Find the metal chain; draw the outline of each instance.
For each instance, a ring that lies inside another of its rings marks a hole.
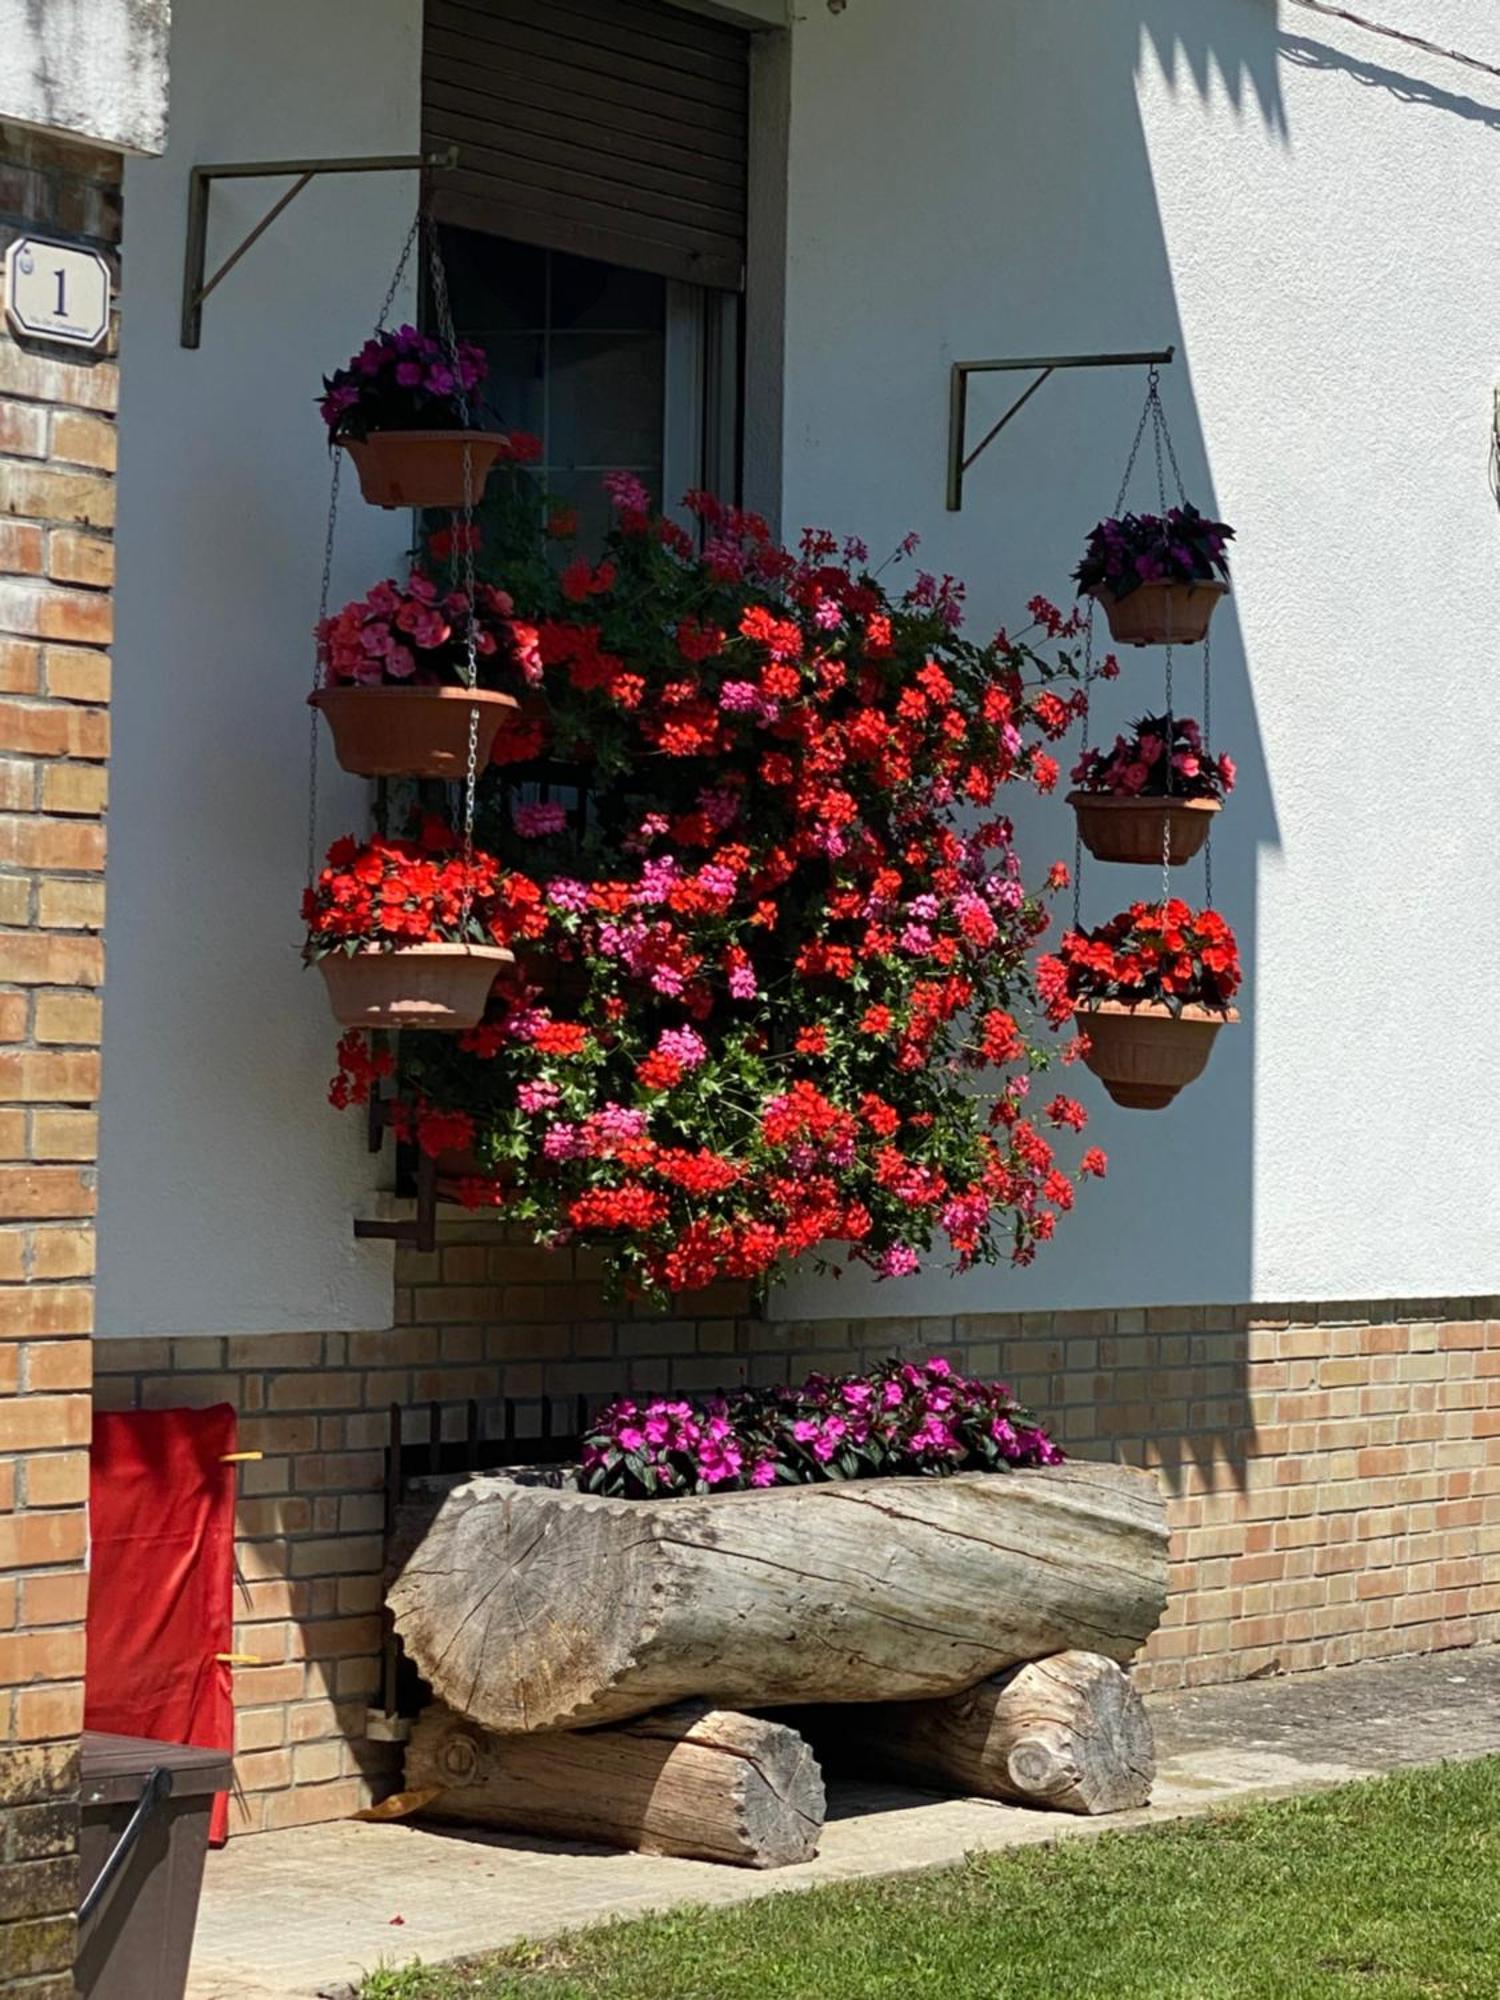
[[[1186,493],[1164,409],[1158,393],[1155,406],[1158,437],[1158,475],[1160,481],[1160,452],[1164,444],[1176,488],[1179,506],[1186,505]],[[1163,510],[1165,513],[1165,493],[1163,489]]]
[[[1165,721],[1166,791],[1164,797],[1162,831],[1162,867],[1163,879],[1162,898],[1163,912],[1171,898],[1172,807],[1174,766],[1175,720],[1173,705],[1173,683],[1174,649],[1169,637],[1165,650],[1165,672],[1166,714]],[[1170,602],[1168,602],[1168,630],[1170,634]]]
[[[422,212],[420,202],[405,239],[393,276],[378,313],[376,321],[377,334],[385,329],[387,318],[403,279],[415,245],[420,227]]]
[[[1080,764],[1087,755],[1090,718],[1090,693],[1093,669],[1095,599],[1090,597],[1085,632],[1085,669],[1083,685],[1083,704],[1080,719]],[[1084,850],[1080,822],[1075,811],[1075,836],[1073,882],[1073,929],[1081,930],[1081,905]]]
[[[463,467],[463,499],[456,539],[461,561],[462,587],[466,602],[464,681],[472,693],[478,686],[477,588],[474,541],[474,473],[468,396],[462,378],[458,342],[436,227],[430,226],[428,238],[429,276],[439,335],[454,379],[455,395],[464,436]],[[470,706],[462,816],[463,854],[465,874],[460,928],[467,930],[473,901],[472,881],[480,709],[476,702]]]
[[[1212,732],[1211,691],[1211,652],[1210,637],[1206,632],[1203,645],[1202,755],[1206,763],[1211,756]],[[1213,908],[1212,859],[1213,822],[1216,815],[1210,814],[1208,818],[1208,829],[1204,845],[1204,882],[1205,908]]]
[[[310,710],[309,743],[309,774],[306,873],[309,890],[315,886],[317,867],[318,776],[319,756],[319,719],[317,709],[313,706]],[[328,615],[338,502],[343,456],[341,451],[333,450],[329,504],[320,585],[318,627],[322,627]],[[323,684],[321,641],[315,643],[312,691],[317,692]]]
[[[1153,405],[1158,401],[1159,370],[1154,364],[1148,372],[1148,383],[1146,399],[1134,439],[1128,456],[1124,474],[1113,512],[1117,518],[1122,512],[1147,424],[1152,414]]]

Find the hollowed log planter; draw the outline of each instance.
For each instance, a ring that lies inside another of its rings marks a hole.
[[[1106,584],[1093,593],[1104,608],[1112,639],[1118,644],[1139,646],[1199,644],[1205,639],[1217,603],[1228,594],[1228,585],[1216,580],[1187,583],[1144,583],[1124,597],[1116,597]]]
[[[1222,1014],[1192,1005],[1175,1014],[1161,1004],[1147,1003],[1131,1008],[1116,1002],[1104,1002],[1077,1010],[1076,1024],[1091,1043],[1084,1062],[1100,1078],[1113,1101],[1125,1108],[1160,1109],[1170,1104],[1180,1090],[1201,1076],[1221,1027],[1240,1019],[1234,1008]]]
[[[476,770],[485,769],[500,725],[516,712],[517,701],[504,693],[450,686],[392,687],[337,686],[316,690],[308,700],[328,721],[339,766],[352,774],[371,778],[406,776],[461,781],[466,776],[470,720],[473,709],[480,711],[476,743]]]
[[[343,1027],[460,1031],[476,1026],[481,1020],[497,970],[512,959],[503,948],[451,943],[407,945],[387,951],[368,946],[350,954],[331,952],[319,960],[335,1019]]]
[[[371,431],[364,439],[341,438],[336,441],[351,456],[358,474],[362,496],[369,503],[386,508],[457,508],[481,501],[487,477],[508,440],[503,433],[447,429]],[[466,492],[465,447],[468,451],[468,484]]]
[[[576,1728],[628,1719],[692,1697],[729,1709],[917,1699],[957,1694],[1008,1666],[1079,1647],[1125,1662],[1154,1630],[1165,1604],[1167,1536],[1163,1496],[1153,1475],[1120,1465],[1075,1463],[1039,1471],[845,1482],[656,1501],[615,1500],[514,1477],[482,1476],[400,1516],[387,1602],[407,1653],[443,1703],[501,1735]]]
[[[1207,799],[1130,798],[1076,791],[1069,793],[1067,802],[1075,810],[1080,838],[1090,854],[1102,862],[1161,865],[1165,827],[1170,826],[1168,858],[1172,866],[1181,865],[1198,854],[1207,838],[1213,816],[1221,810],[1219,802]]]

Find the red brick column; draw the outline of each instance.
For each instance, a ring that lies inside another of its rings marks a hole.
[[[103,907],[117,369],[114,361],[18,340],[0,329],[0,1724],[0,1990],[33,2000],[72,1996],[77,1818],[77,1748],[83,1700],[86,1529]],[[0,124],[0,249],[26,230],[86,241],[113,254],[119,235],[119,160],[110,154]]]

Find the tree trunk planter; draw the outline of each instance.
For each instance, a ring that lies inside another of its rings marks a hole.
[[[354,461],[365,501],[386,508],[458,508],[481,501],[487,477],[508,440],[502,433],[447,429],[371,431],[364,439],[344,438],[337,440]],[[466,493],[465,447],[468,451],[469,489]]]
[[[694,1696],[734,1709],[953,1695],[1016,1663],[1079,1647],[1127,1661],[1155,1627],[1165,1604],[1167,1535],[1163,1497],[1153,1475],[1120,1465],[1073,1463],[1046,1470],[833,1483],[658,1501],[623,1501],[511,1476],[476,1477],[432,1503],[402,1510],[387,1601],[404,1648],[441,1701],[499,1734],[559,1730],[620,1721]]]
[[[318,959],[335,1018],[342,1027],[460,1031],[476,1026],[483,1016],[496,973],[513,955],[503,948],[452,943],[405,945],[388,951],[364,946],[352,954],[334,951]]]
[[[1212,817],[1222,809],[1218,801],[1206,799],[1131,798],[1072,791],[1067,801],[1074,809],[1082,842],[1092,856],[1103,862],[1160,865],[1163,857],[1164,830],[1170,826],[1169,862],[1173,866],[1183,865],[1199,853],[1209,833]]]
[[[416,1725],[406,1753],[406,1789],[436,1794],[424,1809],[437,1817],[640,1851],[769,1869],[813,1859],[825,1818],[822,1773],[804,1738],[782,1723],[688,1702],[617,1728],[501,1737],[441,1706],[427,1709]]]
[[[1078,1008],[1075,1023],[1092,1044],[1084,1059],[1089,1069],[1100,1078],[1113,1101],[1126,1108],[1161,1109],[1171,1103],[1181,1089],[1201,1076],[1221,1027],[1238,1021],[1240,1015],[1233,1008],[1222,1014],[1192,1005],[1175,1014],[1159,1003],[1144,1003],[1132,1008],[1114,1001]]]
[[[484,769],[500,726],[518,709],[514,698],[504,693],[450,686],[340,686],[318,689],[308,699],[327,719],[338,763],[348,773],[371,778],[408,776],[461,782],[466,776],[471,713],[477,707],[476,770]]]
[[[1144,583],[1124,597],[1117,598],[1106,584],[1093,593],[1104,608],[1112,639],[1118,644],[1141,646],[1162,645],[1193,645],[1203,642],[1218,602],[1228,594],[1228,586],[1218,580],[1189,583]]]
[[[1142,1699],[1119,1664],[1092,1652],[1072,1651],[1018,1667],[941,1701],[846,1707],[810,1713],[804,1724],[822,1760],[832,1769],[981,1798],[1003,1799],[1085,1815],[1103,1815],[1148,1804],[1155,1772],[1154,1739]]]

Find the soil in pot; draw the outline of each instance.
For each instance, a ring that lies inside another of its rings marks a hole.
[[[1175,1014],[1158,1003],[1146,1003],[1130,1008],[1115,1001],[1077,1009],[1076,1024],[1091,1044],[1085,1063],[1100,1078],[1113,1101],[1125,1108],[1160,1109],[1170,1104],[1181,1089],[1201,1076],[1220,1028],[1240,1019],[1235,1009],[1222,1014],[1192,1005]]]
[[[363,439],[341,438],[337,442],[349,452],[358,473],[362,495],[367,502],[389,509],[408,507],[458,508],[482,500],[486,480],[508,440],[503,433],[449,429],[371,431]],[[465,456],[467,446],[469,490],[466,495]]]
[[[368,946],[350,954],[331,952],[318,960],[335,1018],[342,1027],[462,1031],[477,1025],[483,1016],[495,975],[513,956],[501,947],[445,943],[406,945],[387,951]]]
[[[1228,585],[1215,581],[1144,583],[1124,597],[1116,597],[1106,584],[1093,593],[1104,608],[1113,642],[1138,646],[1199,644],[1205,639],[1216,606],[1228,592]]]
[[[337,761],[346,772],[367,777],[411,776],[461,781],[466,773],[471,710],[478,707],[477,769],[485,768],[498,730],[517,711],[517,700],[506,693],[452,686],[368,686],[343,685],[315,690],[308,701],[324,714],[332,733]]]
[[[1073,790],[1066,801],[1076,812],[1080,836],[1089,853],[1102,862],[1160,865],[1163,857],[1164,824],[1170,823],[1170,865],[1181,865],[1197,855],[1205,843],[1214,815],[1221,810],[1220,802],[1209,799],[1182,799],[1126,797]]]

